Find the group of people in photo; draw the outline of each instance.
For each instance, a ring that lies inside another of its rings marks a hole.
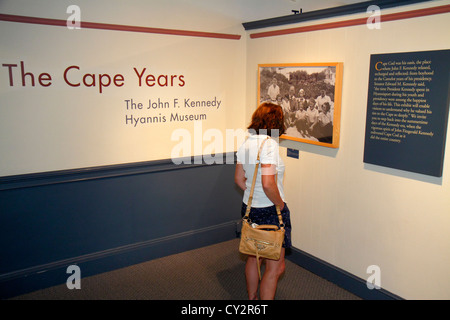
[[[320,90],[320,94],[316,97],[310,97],[306,95],[303,88],[296,89],[294,85],[290,85],[288,94],[282,95],[280,92],[280,88],[277,83],[277,79],[273,77],[272,82],[267,89],[266,94],[261,102],[268,101],[280,105],[284,112],[285,124],[287,129],[286,134],[290,136],[312,140],[327,143],[332,143],[333,129],[333,115],[334,113],[332,100],[325,90]]]

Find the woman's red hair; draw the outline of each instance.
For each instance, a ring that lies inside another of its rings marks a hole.
[[[264,102],[253,112],[251,123],[248,128],[250,130],[255,130],[257,134],[264,134],[272,136],[272,130],[278,130],[278,132],[273,132],[275,136],[280,136],[285,133],[284,115],[281,106],[268,102]]]

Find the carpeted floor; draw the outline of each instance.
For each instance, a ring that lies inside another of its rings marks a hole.
[[[105,273],[81,279],[81,289],[69,290],[65,284],[41,290],[13,298],[15,300],[69,300],[73,299],[82,300],[247,300],[244,270],[245,259],[238,251],[239,238],[210,246],[173,255]],[[286,270],[279,282],[276,296],[276,300],[360,300],[360,298],[287,260],[286,261]]]

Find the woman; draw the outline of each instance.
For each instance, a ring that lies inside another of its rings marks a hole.
[[[251,135],[237,151],[237,162],[235,174],[235,183],[244,190],[244,194],[241,215],[245,214],[252,182],[258,150],[262,142],[266,140],[260,154],[260,167],[255,185],[252,202],[252,206],[249,216],[253,223],[279,225],[276,209],[276,205],[280,207],[285,228],[285,239],[279,260],[272,260],[266,259],[266,268],[259,287],[260,298],[266,300],[274,299],[278,280],[285,268],[285,249],[291,246],[290,236],[291,232],[290,213],[284,199],[283,182],[284,164],[278,152],[279,145],[276,139],[285,131],[283,111],[281,107],[272,103],[267,102],[260,105],[253,114],[251,123],[248,128]],[[258,299],[258,292],[259,280],[256,257],[248,256],[245,269],[247,288],[249,299],[254,300]]]

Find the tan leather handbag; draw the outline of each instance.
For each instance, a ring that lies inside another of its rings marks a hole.
[[[242,220],[241,238],[239,247],[239,251],[244,254],[256,256],[257,260],[259,278],[261,279],[260,265],[259,258],[265,258],[273,260],[279,260],[285,233],[284,226],[279,206],[276,206],[276,208],[280,226],[272,225],[256,225],[251,223],[249,216],[253,195],[260,159],[260,153],[266,140],[264,140],[261,145],[258,152],[256,164],[252,182],[252,185],[247,206],[246,212]]]

